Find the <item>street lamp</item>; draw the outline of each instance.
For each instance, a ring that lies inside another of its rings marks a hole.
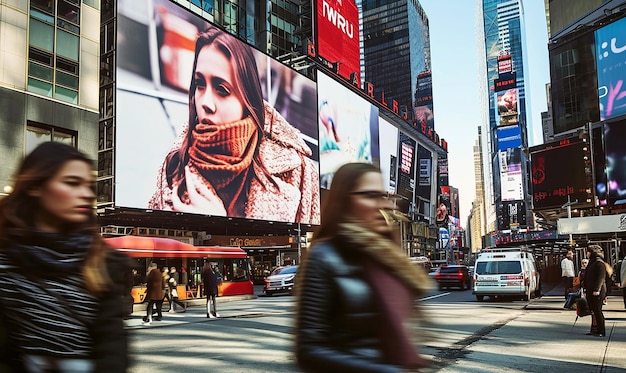
[[[578,202],[578,200],[571,201],[570,199],[570,195],[567,196],[568,200],[567,203],[566,203],[560,207],[563,209],[567,208],[568,218],[569,219],[571,219],[572,218],[571,213],[571,206],[577,204]],[[569,237],[569,245],[572,246],[573,246],[572,234],[570,232]]]

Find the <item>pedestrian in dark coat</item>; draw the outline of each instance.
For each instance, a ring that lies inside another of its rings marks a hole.
[[[125,291],[126,275],[130,270],[130,259],[126,254],[108,247],[101,236],[95,213],[96,194],[92,160],[74,147],[58,142],[45,142],[36,147],[22,162],[15,177],[14,190],[0,200],[0,372],[34,372],[123,373],[129,367],[128,338],[123,324],[124,309],[121,298]]]
[[[156,321],[161,321],[162,317],[162,308],[164,295],[163,288],[163,277],[156,263],[151,263],[148,268],[146,298],[148,299],[148,303],[146,317],[142,318],[144,322],[149,323],[152,321],[152,310],[155,305],[157,309],[157,314]]]
[[[215,318],[220,317],[216,310],[216,298],[218,294],[218,279],[213,266],[206,262],[203,267],[201,275],[202,275],[203,282],[206,296],[207,296],[207,318]]]
[[[588,248],[589,263],[585,272],[585,278],[584,283],[588,304],[593,314],[591,331],[587,334],[600,337],[605,336],[605,320],[602,310],[603,300],[606,296],[606,266],[604,260],[604,251],[599,245],[590,245]],[[596,326],[594,330],[594,322]]]

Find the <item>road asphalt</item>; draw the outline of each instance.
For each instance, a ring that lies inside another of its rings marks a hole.
[[[425,356],[433,361],[433,366],[422,371],[426,373],[435,372],[445,373],[452,372],[563,372],[626,372],[626,312],[621,294],[609,296],[608,304],[603,307],[606,323],[606,336],[600,337],[585,335],[590,331],[591,316],[576,318],[576,310],[564,309],[563,288],[558,285],[544,290],[544,294],[540,297],[532,299],[519,313],[514,313],[512,317],[490,327],[479,330],[474,335],[456,343],[443,351]],[[153,321],[150,327],[156,327],[188,322],[197,322],[204,318],[196,312],[189,314],[170,314],[164,312],[163,322]],[[254,299],[255,295],[218,297],[218,311],[225,317],[238,317],[243,315],[233,314],[242,310],[223,303],[247,299]],[[135,314],[125,323],[129,329],[145,328],[139,316],[144,316],[146,304],[135,305]],[[205,307],[205,299],[187,300],[189,307]]]

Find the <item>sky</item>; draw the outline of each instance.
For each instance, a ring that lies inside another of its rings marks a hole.
[[[435,127],[436,132],[448,142],[449,181],[450,185],[459,189],[461,226],[466,226],[472,202],[475,198],[475,183],[473,159],[473,149],[478,137],[478,126],[482,125],[484,133],[489,123],[481,123],[481,108],[479,102],[479,82],[478,59],[485,56],[479,56],[476,32],[476,17],[477,3],[483,0],[419,0],[429,20]],[[530,95],[530,114],[528,120],[528,127],[532,126],[535,136],[535,140],[528,139],[531,145],[541,144],[541,112],[547,110],[545,85],[549,82],[549,65],[547,43],[547,31],[544,2],[536,0],[522,0],[526,27],[528,59],[530,67],[525,76],[527,83],[527,103]]]

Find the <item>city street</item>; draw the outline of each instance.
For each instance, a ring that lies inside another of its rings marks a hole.
[[[541,298],[528,302],[506,299],[477,302],[469,290],[438,291],[422,300],[432,324],[425,327],[426,334],[434,338],[424,342],[421,352],[435,362],[429,372],[544,372],[547,367],[554,371],[601,372],[623,371],[626,367],[626,317],[620,297],[612,296],[604,311],[607,321],[607,338],[597,338],[584,335],[589,329],[590,317],[581,318],[574,325],[575,311],[564,310],[560,287],[556,287]],[[144,327],[140,319],[144,312],[137,311],[128,322],[132,340],[133,373],[150,372],[155,370],[197,372],[297,372],[292,353],[293,339],[291,330],[294,314],[294,297],[286,295],[218,303],[219,319],[207,319],[203,306],[190,307],[187,313],[164,314],[163,320]]]

